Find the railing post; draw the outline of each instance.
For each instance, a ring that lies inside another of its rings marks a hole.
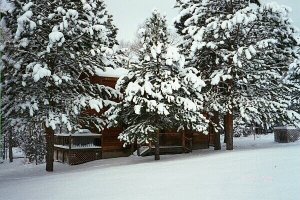
[[[183,152],[186,153],[187,152],[186,147],[186,138],[185,131],[186,130],[182,131],[182,144]]]
[[[155,160],[160,160],[159,144],[159,132],[158,130],[156,134],[155,149]]]

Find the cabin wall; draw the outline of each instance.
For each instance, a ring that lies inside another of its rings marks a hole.
[[[160,139],[159,137],[160,145],[161,146],[181,146],[182,144],[182,134],[180,133],[176,133],[177,132],[173,133],[166,133],[160,134]]]
[[[209,135],[207,135],[200,133],[194,133],[192,137],[192,144],[193,150],[202,149],[210,148],[209,147],[210,142],[210,138]]]
[[[183,139],[182,133],[173,131],[175,132],[173,132],[161,133],[160,136],[159,140],[160,142],[160,146],[182,146],[184,141],[184,145],[189,148],[192,144],[192,150],[203,149],[209,148],[209,146],[213,146],[213,134],[206,134],[208,135],[201,133],[186,133]],[[191,144],[190,143],[189,142],[191,138]]]
[[[123,131],[122,130],[121,128],[109,128],[111,129],[106,129],[100,133],[102,133],[102,153],[103,158],[107,158],[124,157],[128,156],[132,153],[131,150],[130,146],[124,147],[122,142],[118,139],[119,134]]]
[[[102,134],[102,158],[107,159],[105,158],[125,157],[131,155],[132,151],[131,152],[131,146],[123,147],[123,142],[121,142],[118,138],[119,134],[122,132],[122,128],[108,128],[110,129],[105,129],[98,133]],[[91,83],[94,84],[99,84],[107,86],[113,88],[115,88],[116,83],[118,79],[119,78],[111,77],[104,77],[94,76],[90,78]],[[88,111],[91,112],[93,111]]]
[[[111,77],[106,77],[92,76],[90,79],[91,83],[94,84],[99,84],[107,86],[113,88],[115,88],[116,83],[118,79],[119,78]]]

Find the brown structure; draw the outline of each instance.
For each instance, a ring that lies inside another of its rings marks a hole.
[[[300,130],[299,128],[291,127],[275,127],[274,130],[274,138],[275,142],[281,143],[285,143],[294,142],[300,139]]]
[[[169,132],[165,132],[159,133],[159,153],[162,154],[167,154],[188,153],[194,151],[192,150],[202,149],[206,149],[210,147],[210,146],[214,146],[214,137],[213,133],[211,133],[207,135],[201,133],[183,132],[175,132],[167,131]],[[140,155],[143,156],[154,155],[155,153],[155,144],[147,143],[148,148],[145,148],[145,144],[142,148],[144,150],[140,152]]]
[[[130,146],[124,147],[122,142],[118,139],[119,134],[122,132],[122,128],[111,128],[109,129],[105,129],[100,133],[98,133],[102,135],[102,158],[109,158],[120,157],[129,156],[132,152],[132,150]],[[95,76],[91,77],[91,83],[94,84],[99,84],[111,87],[111,88],[115,88],[116,83],[118,79],[118,75],[110,74],[103,74],[107,76]]]
[[[55,160],[73,165],[79,164],[95,160],[102,158],[102,149],[101,142],[102,134],[82,133],[83,134],[77,133],[79,134],[55,134],[55,140],[54,138],[55,143],[54,148],[54,158]]]
[[[77,134],[55,134],[54,157],[55,160],[73,165],[100,159],[129,156],[135,151],[138,150],[140,156],[154,155],[155,151],[155,144],[147,144],[146,148],[135,145],[124,147],[122,142],[117,138],[122,131],[122,128],[111,128],[98,132],[94,131],[93,133]],[[193,150],[209,148],[209,146],[214,146],[214,133],[210,131],[212,133],[207,135],[199,133],[187,133],[183,132],[179,133],[175,131],[167,131],[165,132],[159,133],[159,154],[187,153]],[[105,85],[114,88],[118,78],[113,76],[93,76],[91,79],[91,83]],[[93,109],[88,111],[88,113],[94,113]]]

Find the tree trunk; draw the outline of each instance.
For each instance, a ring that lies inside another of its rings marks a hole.
[[[2,135],[3,139],[3,154],[2,157],[4,161],[6,157],[5,158],[6,150],[6,139],[4,135]]]
[[[227,113],[225,117],[226,119],[226,126],[225,135],[227,135],[226,138],[226,150],[233,150],[233,114],[228,112]]]
[[[212,126],[212,130],[214,135],[214,150],[221,150],[220,135],[220,131],[218,131],[220,130],[216,131],[214,126]],[[212,117],[212,122],[218,126],[219,124],[219,113],[215,111],[214,114],[213,119]]]
[[[46,171],[51,172],[53,171],[54,153],[54,132],[51,127],[46,127],[45,125],[46,141],[46,152],[47,150],[46,157]]]
[[[13,143],[12,134],[10,131],[9,136],[8,142],[9,140],[9,147],[8,145],[9,149],[9,162],[13,162]]]
[[[137,144],[137,155],[140,156],[141,156],[140,148],[140,144]]]
[[[155,160],[160,160],[159,144],[159,132],[156,133],[155,149]]]
[[[225,114],[224,119],[224,143],[228,142],[227,141],[227,131],[226,133],[227,129],[227,122],[228,124],[227,119]]]
[[[131,144],[131,153],[132,155],[135,151],[136,149],[137,151],[137,140],[135,137],[134,141],[135,142]]]

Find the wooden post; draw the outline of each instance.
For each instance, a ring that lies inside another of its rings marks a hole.
[[[227,135],[226,138],[226,150],[233,150],[233,114],[228,112],[227,111],[225,118],[226,118],[227,126],[226,124],[225,134]]]
[[[152,151],[152,143],[153,142],[149,141],[148,145],[152,155],[153,152]]]
[[[216,131],[214,126],[212,126],[212,130],[214,134],[214,150],[221,150],[220,134],[220,133],[219,129],[218,131]],[[213,123],[217,125],[218,127],[219,123],[219,114],[216,110],[214,113],[214,115],[212,119]]]
[[[137,147],[137,141],[135,137],[134,142],[135,143],[132,143],[130,147],[131,149],[131,154],[133,154],[136,148],[134,147]]]
[[[45,125],[46,141],[46,171],[51,172],[53,172],[54,153],[54,132],[51,127],[46,127]]]
[[[227,128],[227,119],[225,114],[224,119],[224,143],[228,142],[227,141],[227,132],[226,134]]]
[[[137,138],[136,137],[136,141],[137,155],[140,156],[141,154],[140,149],[141,145],[137,142]]]
[[[190,154],[193,150],[193,133],[194,135],[193,131],[191,134],[190,132],[190,137],[189,142]]]
[[[71,149],[72,143],[72,137],[70,133],[69,138],[69,154]]]
[[[130,145],[130,150],[132,155],[134,152],[135,147],[134,149],[135,143],[134,143]]]
[[[258,129],[256,126],[252,125],[252,131],[254,138],[255,141],[255,137]]]
[[[59,152],[56,148],[56,160],[58,161],[59,160],[58,157],[58,152]]]
[[[159,132],[158,130],[156,134],[155,149],[155,160],[160,160],[159,144]]]
[[[67,156],[68,156],[68,164],[72,163],[70,161],[71,156],[71,152],[73,140],[71,134],[69,136],[69,148]]]
[[[104,149],[104,131],[101,135],[101,146],[100,144],[101,148],[101,159],[103,159]]]
[[[182,131],[182,144],[183,152],[186,153],[187,152],[186,149],[186,140],[185,142],[186,138],[185,131]]]

